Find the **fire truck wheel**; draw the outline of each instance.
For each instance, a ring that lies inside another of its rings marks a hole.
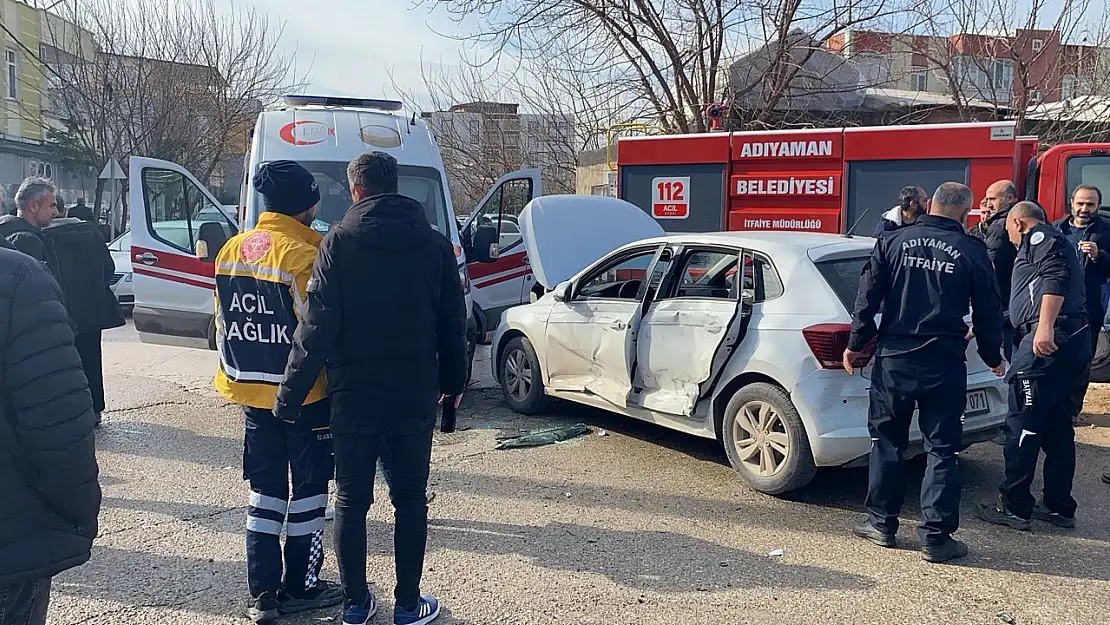
[[[731,465],[739,474],[742,480],[755,490],[772,495],[784,494],[801,488],[808,484],[816,474],[816,468],[804,426],[798,413],[784,390],[772,384],[760,382],[744,386],[731,399],[726,407],[721,428],[723,445]]]
[[[498,371],[505,400],[514,411],[526,415],[533,415],[541,412],[548,406],[548,399],[545,394],[537,355],[529,340],[523,336],[518,336],[511,339],[502,351]]]

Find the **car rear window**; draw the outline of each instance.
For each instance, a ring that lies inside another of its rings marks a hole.
[[[859,256],[816,262],[815,265],[847,310],[852,311],[855,303],[860,277],[864,267],[869,260],[869,256]]]

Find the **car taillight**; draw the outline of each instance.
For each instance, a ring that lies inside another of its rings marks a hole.
[[[828,323],[811,326],[801,331],[809,347],[822,368],[832,370],[843,369],[843,354],[847,347],[851,329],[849,324]],[[866,363],[874,353],[875,343],[873,339],[864,348],[858,361],[860,365]]]

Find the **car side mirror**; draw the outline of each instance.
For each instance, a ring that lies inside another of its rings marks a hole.
[[[475,256],[472,260],[483,263],[492,263],[499,257],[499,234],[496,226],[490,225],[480,225],[474,229],[471,240],[471,246]]]
[[[571,289],[571,282],[562,282],[555,287],[552,292],[552,295],[556,302],[564,302],[569,298]]]
[[[198,240],[195,245],[195,256],[199,259],[203,261],[210,260],[209,255],[209,248],[207,242],[203,240]]]

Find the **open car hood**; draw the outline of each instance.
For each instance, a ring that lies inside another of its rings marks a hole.
[[[662,227],[648,214],[633,204],[614,198],[586,195],[550,195],[533,199],[522,211],[519,222],[529,263],[538,282],[549,290],[570,278],[595,261],[622,246],[635,241],[665,235]]]

